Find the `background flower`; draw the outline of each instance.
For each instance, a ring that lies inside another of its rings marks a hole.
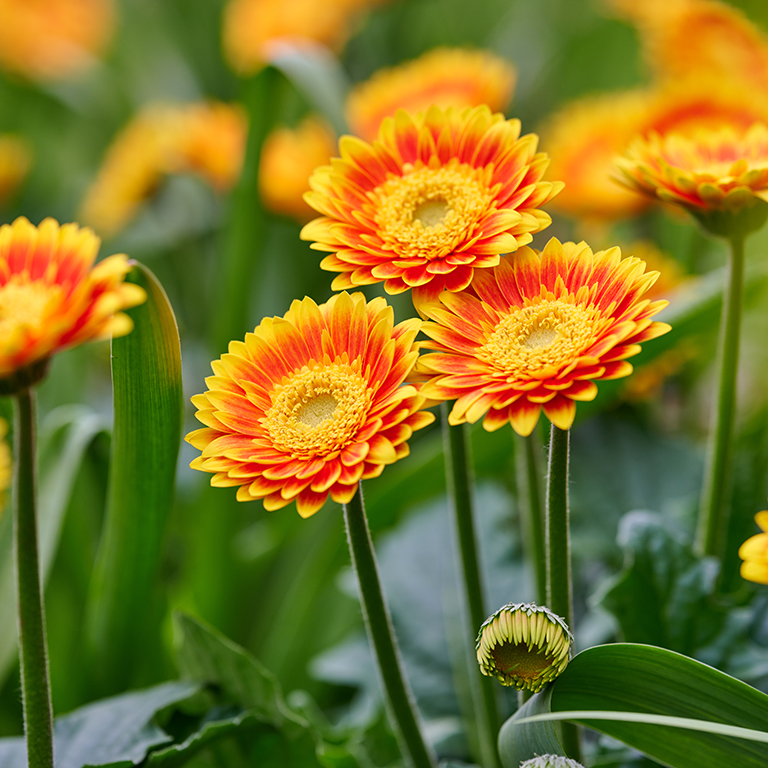
[[[755,515],[755,521],[762,532],[751,537],[744,542],[739,549],[739,557],[744,561],[741,565],[740,572],[742,577],[747,580],[763,584],[768,584],[768,511],[761,511]]]

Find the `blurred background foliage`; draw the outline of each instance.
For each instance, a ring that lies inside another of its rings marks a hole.
[[[695,656],[768,691],[768,599],[762,589],[739,580],[735,549],[754,529],[753,516],[768,493],[768,401],[763,380],[768,358],[766,232],[749,239],[750,276],[746,311],[738,456],[728,557],[722,570],[728,601],[712,606],[707,585],[718,577],[716,564],[697,560],[690,551],[711,385],[722,248],[687,222],[654,210],[637,220],[617,224],[606,238],[612,243],[648,238],[688,272],[713,274],[682,289],[668,311],[676,332],[643,350],[644,361],[685,343],[684,365],[633,398],[620,382],[605,383],[596,402],[580,408],[572,446],[572,505],[578,647],[621,638],[654,643]],[[287,691],[306,690],[329,719],[368,730],[376,765],[389,762],[394,747],[385,733],[373,664],[368,654],[338,506],[330,501],[318,515],[302,521],[292,508],[269,514],[258,504],[237,504],[234,489],[210,489],[207,478],[187,468],[195,452],[185,443],[179,460],[175,503],[162,535],[163,557],[154,587],[157,597],[135,621],[157,625],[157,639],[127,684],[131,689],[174,678],[172,610],[196,615],[256,656]],[[114,137],[145,105],[214,99],[231,102],[243,97],[250,86],[225,64],[221,46],[222,0],[122,0],[116,3],[115,31],[102,59],[72,79],[39,81],[0,72],[0,131],[22,136],[31,148],[31,170],[0,211],[3,223],[23,214],[36,223],[46,216],[73,221]],[[595,2],[552,0],[402,0],[378,4],[359,23],[340,57],[350,83],[441,45],[489,49],[516,65],[519,78],[508,116],[521,118],[524,132],[536,131],[553,111],[574,98],[648,83],[635,29]],[[121,687],[94,674],[84,633],[107,492],[112,404],[108,345],[96,343],[59,355],[41,391],[41,485],[54,484],[43,533],[48,572],[46,598],[54,707],[58,715]],[[459,606],[438,426],[412,438],[412,456],[365,485],[367,507],[404,656],[430,735],[444,755],[466,760],[468,748],[459,702],[469,683],[451,671],[451,661],[465,653],[464,640],[455,636]],[[218,314],[226,310],[218,289],[230,198],[193,175],[167,175],[125,228],[104,241],[101,253],[126,252],[156,273],[176,314],[181,338],[187,431],[196,427],[188,397],[202,390],[210,361],[225,351],[210,344]],[[534,598],[533,578],[519,532],[512,430],[490,434],[477,427],[472,433],[483,562],[491,606]],[[307,294],[319,302],[330,297],[330,274],[320,271],[318,254],[298,238],[300,225],[288,217],[266,214],[259,268],[244,274],[249,283],[246,332],[267,315],[283,314],[292,300]],[[10,515],[0,517],[0,736],[21,734],[18,668],[8,635],[13,610],[9,588]],[[301,93],[287,85],[271,122],[293,125],[310,109]],[[540,248],[552,236],[581,239],[580,223],[555,214],[553,225],[533,241]],[[768,32],[768,6],[759,0],[732,3]],[[404,300],[393,301],[401,319],[412,311]],[[618,750],[605,766],[633,758]],[[68,462],[55,458],[63,445]]]

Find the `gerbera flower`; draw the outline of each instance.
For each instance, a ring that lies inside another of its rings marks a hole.
[[[306,223],[315,213],[305,201],[303,195],[309,191],[309,179],[315,169],[327,161],[336,149],[336,135],[326,123],[316,116],[306,118],[294,129],[284,127],[276,130],[267,137],[262,148],[259,166],[259,190],[264,206],[273,212],[290,216]]]
[[[631,188],[662,201],[682,206],[702,218],[719,212],[736,213],[751,208],[759,201],[768,202],[768,125],[757,123],[742,134],[728,128],[708,131],[702,130],[690,138],[675,133],[663,136],[653,133],[648,138],[638,138],[631,144],[624,157],[615,159],[616,166],[621,173],[617,179]]]
[[[166,174],[196,173],[221,192],[232,186],[239,176],[244,156],[247,127],[245,117],[239,108],[225,104],[211,102],[179,105],[152,105],[145,108],[119,133],[108,150],[104,162],[82,204],[81,219],[106,236],[114,235],[132,219],[143,202],[153,194]]]
[[[55,352],[92,340],[124,335],[132,329],[131,318],[119,311],[144,302],[146,295],[141,287],[122,281],[131,267],[125,254],[110,256],[93,267],[100,242],[91,230],[74,224],[60,225],[49,217],[37,227],[21,216],[11,224],[0,227],[0,378],[7,378],[15,372],[45,360]]]
[[[280,509],[295,500],[299,514],[305,518],[320,510],[329,495],[340,504],[351,501],[360,480],[380,475],[384,467],[409,454],[407,442],[413,431],[433,422],[433,414],[421,410],[425,401],[412,385],[403,385],[417,358],[418,320],[407,320],[394,327],[392,310],[381,297],[366,303],[364,295],[341,293],[319,307],[310,297],[294,303],[283,318],[267,318],[242,342],[231,341],[228,354],[211,364],[215,375],[206,380],[209,391],[193,398],[199,420],[207,426],[189,434],[186,439],[203,453],[190,464],[193,468],[213,473],[212,486],[238,486],[237,500],[262,499],[266,510]]]
[[[514,89],[516,78],[515,68],[505,60],[487,51],[475,51],[457,48],[437,48],[416,59],[395,67],[380,70],[367,81],[356,85],[347,98],[347,120],[352,133],[368,141],[375,140],[384,117],[394,116],[399,108],[413,114],[426,111],[432,104],[441,109],[452,107],[459,109],[486,104],[493,111],[503,111],[509,103]]]
[[[497,267],[477,272],[470,291],[440,294],[438,302],[421,306],[422,314],[436,322],[426,322],[421,330],[430,338],[421,346],[438,351],[421,357],[417,369],[429,377],[420,390],[428,398],[441,401],[456,399],[448,420],[452,424],[476,421],[485,414],[484,427],[492,432],[509,422],[518,434],[530,435],[542,409],[553,424],[564,430],[570,428],[575,416],[576,402],[593,400],[598,390],[594,380],[623,378],[633,371],[626,359],[640,351],[639,343],[667,332],[669,325],[649,319],[666,305],[665,301],[650,302],[641,298],[659,273],[644,273],[645,263],[633,257],[622,259],[619,247],[595,253],[584,243],[561,243],[553,237],[541,254],[526,247],[501,260]]]
[[[562,183],[541,181],[549,161],[544,153],[536,153],[537,137],[531,134],[520,138],[520,122],[492,113],[486,105],[461,111],[434,108],[414,117],[403,111],[383,121],[378,138],[372,145],[348,135],[340,140],[341,158],[315,171],[305,200],[324,215],[303,227],[301,238],[314,241],[312,248],[333,253],[321,261],[321,268],[342,273],[331,283],[334,291],[384,281],[385,290],[392,295],[414,288],[414,303],[436,296],[441,290],[460,291],[468,286],[477,270],[496,266],[502,253],[512,251],[532,240],[532,234],[548,226],[552,219],[540,209],[562,188]]]
[[[739,549],[738,555],[744,561],[741,565],[740,572],[742,577],[747,580],[763,584],[768,584],[768,511],[761,511],[755,515],[755,521],[762,532],[751,537],[744,542]]]
[[[114,26],[114,7],[110,0],[6,0],[0,0],[0,64],[3,68],[36,80],[60,79],[71,76],[86,68],[104,49],[111,38]]]

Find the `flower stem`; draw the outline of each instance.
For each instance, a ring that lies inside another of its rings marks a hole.
[[[343,505],[347,536],[352,561],[357,575],[362,607],[369,639],[374,649],[388,710],[405,759],[414,768],[435,768],[436,760],[423,738],[413,696],[405,677],[401,658],[388,609],[381,586],[375,554],[363,502],[362,485],[349,504]]]
[[[454,529],[461,559],[463,588],[465,605],[463,613],[468,624],[464,633],[474,646],[474,640],[488,613],[484,606],[473,512],[470,446],[468,439],[468,425],[449,426],[448,421],[448,409],[444,402],[441,412],[442,417],[447,486],[452,499]],[[499,765],[496,743],[500,724],[493,680],[480,674],[478,666],[474,663],[470,672],[470,686],[474,705],[477,734],[481,755],[480,764],[489,768]]]
[[[35,394],[33,388],[25,388],[15,394],[15,463],[13,519],[15,560],[17,571],[17,594],[18,598],[20,659],[23,709],[29,768],[53,768],[53,734],[51,698],[39,562],[36,511],[35,442]]]
[[[561,430],[552,423],[550,440],[546,505],[546,560],[547,572],[546,585],[547,607],[554,613],[563,618],[572,631],[573,605],[568,488],[569,476],[569,430]],[[577,726],[564,722],[561,727],[563,745],[567,755],[580,762],[580,751]]]
[[[544,516],[541,503],[539,455],[541,446],[539,434],[536,429],[529,437],[514,436],[516,440],[515,457],[519,509],[525,543],[525,550],[532,564],[535,581],[537,603],[546,605],[546,557]]]
[[[730,241],[731,246],[721,318],[717,357],[719,368],[717,393],[715,402],[714,427],[710,434],[696,537],[696,551],[702,555],[719,555],[727,530],[729,506],[727,502],[733,459],[733,435],[736,407],[736,383],[737,379],[744,270],[744,235],[733,235]]]

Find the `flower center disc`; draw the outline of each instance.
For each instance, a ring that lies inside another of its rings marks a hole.
[[[262,422],[269,433],[275,446],[297,458],[322,457],[342,449],[353,442],[358,431],[365,422],[372,396],[368,383],[352,366],[342,363],[334,363],[296,372],[274,388],[270,395],[272,403]]]
[[[375,208],[375,220],[384,246],[402,258],[421,258],[431,260],[447,256],[459,246],[474,236],[479,223],[492,206],[494,190],[488,188],[484,181],[483,170],[453,161],[447,165],[437,168],[422,166],[402,176],[392,177],[371,193]]]
[[[565,301],[544,299],[536,303],[510,311],[495,328],[477,354],[507,375],[526,378],[546,368],[552,367],[559,369],[581,355],[595,339],[596,327],[600,314],[597,308],[585,307]]]
[[[524,644],[505,643],[492,649],[491,654],[498,669],[503,673],[515,675],[526,680],[536,679],[540,673],[551,665],[552,659],[545,654],[530,652]]]
[[[53,298],[61,293],[58,287],[39,282],[23,282],[12,280],[0,288],[0,336],[7,337],[23,326],[32,327],[40,327],[46,314],[46,309]]]

